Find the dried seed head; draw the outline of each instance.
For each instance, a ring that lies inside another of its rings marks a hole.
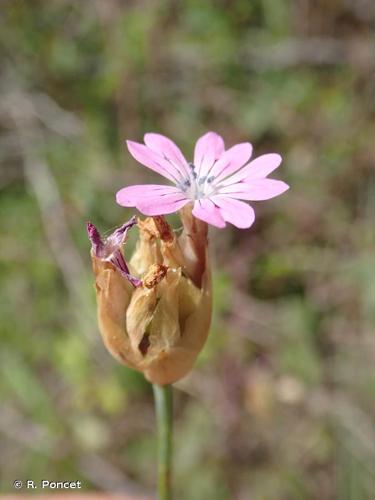
[[[121,362],[144,373],[147,379],[154,383],[162,384],[173,383],[188,373],[192,367],[207,338],[211,316],[211,303],[212,299],[210,274],[207,255],[207,225],[200,221],[195,225],[191,212],[185,209],[183,216],[184,231],[178,239],[162,215],[137,221],[139,230],[139,238],[134,254],[127,266],[121,250],[122,239],[114,250],[118,256],[120,252],[128,271],[125,275],[113,260],[92,253],[93,265],[96,281],[99,325],[105,344],[112,355]],[[134,286],[134,279],[139,285]]]

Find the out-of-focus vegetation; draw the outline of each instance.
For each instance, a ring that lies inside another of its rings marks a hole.
[[[251,140],[257,153],[280,151],[285,160],[277,175],[292,186],[283,197],[256,205],[257,219],[251,230],[212,230],[211,237],[215,285],[215,317],[209,341],[193,373],[176,390],[176,498],[190,500],[374,499],[375,495],[375,230],[375,147],[375,5],[372,0],[298,1],[247,0],[217,1],[32,1],[2,0],[0,16],[1,71],[0,128],[1,246],[0,456],[1,492],[11,492],[13,479],[82,480],[85,489],[153,491],[156,461],[152,393],[142,376],[116,364],[102,346],[96,323],[89,250],[84,223],[89,218],[105,231],[126,220],[131,212],[116,206],[113,193],[125,184],[153,181],[157,178],[133,161],[123,145],[125,137],[140,141],[145,131],[156,131],[172,137],[188,156],[197,137],[209,129],[220,132],[229,144]]]

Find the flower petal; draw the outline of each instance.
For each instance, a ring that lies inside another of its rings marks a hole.
[[[285,182],[272,179],[256,179],[249,182],[243,182],[226,186],[220,188],[219,194],[226,194],[231,197],[246,200],[257,201],[270,199],[279,195],[289,189],[289,187]]]
[[[127,146],[130,153],[137,161],[170,180],[175,183],[179,183],[183,178],[179,170],[172,164],[155,151],[142,144],[132,141],[127,141]]]
[[[236,183],[243,181],[249,181],[255,179],[264,178],[277,168],[278,168],[281,163],[282,159],[280,155],[273,153],[263,155],[253,160],[248,164],[246,165],[233,175],[229,177],[222,181],[222,185],[228,185]]]
[[[208,175],[216,177],[214,183],[216,183],[230,175],[236,171],[241,167],[248,161],[251,156],[252,152],[252,147],[250,143],[242,143],[236,145],[225,151],[210,171]]]
[[[224,151],[224,142],[221,136],[214,132],[210,131],[205,134],[198,139],[195,146],[194,157],[194,162],[195,170],[200,177],[205,176],[211,168],[216,160],[220,158]]]
[[[120,273],[123,276],[129,281],[131,282],[134,287],[138,287],[142,284],[142,280],[130,274],[129,269],[127,265],[123,255],[119,248],[113,252],[107,260],[111,262]]]
[[[217,227],[222,228],[226,226],[224,219],[221,214],[217,206],[209,199],[201,199],[195,201],[193,211],[192,209],[192,214],[196,217],[208,223]]]
[[[96,227],[90,222],[87,223],[87,232],[92,245],[92,254],[97,258],[103,261],[111,262],[116,269],[128,280],[136,287],[140,286],[142,284],[141,280],[131,275],[123,254],[121,248],[126,241],[129,229],[136,224],[136,218],[134,215],[130,220],[118,228],[103,241]]]
[[[96,227],[91,222],[87,222],[87,231],[89,239],[92,245],[92,249],[95,256],[102,259],[107,258],[117,249],[121,247],[126,241],[129,229],[136,225],[137,221],[134,215],[130,220],[115,230],[104,240],[102,239],[100,234]]]
[[[278,154],[275,153],[271,153],[260,156],[249,163],[247,171],[246,180],[258,179],[267,177],[271,172],[278,168],[282,161],[282,157]]]
[[[129,221],[125,223],[114,231],[113,232],[106,240],[107,244],[109,243],[114,246],[119,246],[125,243],[125,242],[127,238],[127,234],[130,228],[137,224],[137,220],[135,216],[133,216]]]
[[[176,194],[181,192],[177,187],[173,186],[160,185],[156,184],[151,184],[149,185],[137,185],[125,187],[120,190],[116,193],[116,200],[118,204],[122,206],[129,207],[136,206],[138,202],[150,197],[161,197],[170,194]]]
[[[190,201],[181,190],[180,192],[176,193],[160,195],[150,196],[138,200],[136,204],[136,208],[145,215],[149,216],[162,215],[169,214],[177,211],[185,205]]]
[[[104,243],[99,232],[96,227],[92,223],[88,221],[86,224],[87,231],[88,237],[91,243],[93,252],[94,252],[94,255],[99,256],[101,253],[104,246]]]
[[[160,134],[154,133],[148,133],[144,135],[144,141],[147,147],[151,149],[163,157],[168,161],[174,166],[175,166],[183,177],[189,177],[190,172],[190,168],[184,156],[181,151],[175,143],[167,137]]]
[[[241,201],[227,197],[218,195],[211,198],[214,202],[219,208],[220,212],[224,219],[226,221],[230,223],[239,228],[249,228],[253,223],[255,219],[255,212],[251,206]]]

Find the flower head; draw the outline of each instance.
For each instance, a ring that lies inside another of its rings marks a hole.
[[[152,217],[137,221],[134,217],[103,241],[99,233],[91,223],[87,224],[88,233],[92,246],[91,250],[97,299],[99,327],[106,347],[118,361],[144,373],[147,379],[154,383],[161,384],[173,383],[188,373],[206,340],[210,326],[212,297],[210,271],[207,255],[207,225],[193,217],[187,208],[181,214],[184,230],[178,238],[162,216]],[[139,237],[135,251],[127,264],[121,250],[128,230],[138,222]]]
[[[222,229],[228,222],[239,228],[248,228],[253,224],[255,217],[254,209],[242,200],[249,201],[267,200],[283,193],[290,187],[282,181],[266,178],[269,174],[279,166],[282,160],[280,155],[273,153],[263,155],[251,161],[252,147],[250,143],[237,144],[226,150],[222,137],[211,131],[199,138],[195,146],[193,163],[188,162],[176,144],[165,136],[154,133],[147,133],[144,137],[145,144],[127,141],[128,150],[136,160],[169,180],[173,185],[163,185],[155,184],[128,186],[117,192],[116,199],[119,204],[126,207],[135,207],[145,215],[152,216],[173,213],[188,204],[193,204],[192,214],[197,218]]]

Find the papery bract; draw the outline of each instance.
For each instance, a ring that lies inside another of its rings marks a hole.
[[[207,254],[207,225],[193,217],[189,209],[184,209],[181,214],[184,230],[178,239],[163,217],[150,217],[144,220],[138,220],[139,238],[135,251],[128,264],[123,257],[122,248],[127,232],[136,223],[134,218],[124,225],[103,241],[95,227],[89,223],[88,232],[92,245],[91,250],[97,297],[99,327],[106,347],[117,360],[143,373],[147,379],[156,384],[167,384],[175,382],[190,371],[207,338],[210,324],[212,299],[210,269]]]

